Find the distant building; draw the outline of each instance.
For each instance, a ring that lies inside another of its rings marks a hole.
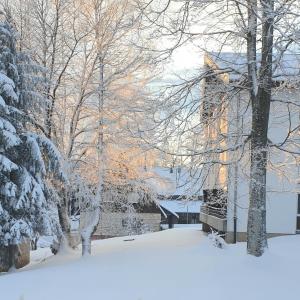
[[[168,225],[168,228],[173,228],[175,224],[200,224],[200,209],[202,202],[201,197],[197,198],[199,199],[193,200],[186,200],[181,198],[179,199],[159,200],[159,204],[162,210],[161,217],[162,218],[161,222],[162,226],[164,224]]]
[[[175,168],[171,169],[158,167],[150,170],[145,170],[142,175],[144,179],[143,188],[137,188],[134,184],[112,185],[108,185],[103,194],[103,201],[101,207],[100,220],[96,230],[93,235],[93,239],[101,239],[121,236],[134,235],[161,230],[161,224],[171,227],[175,224],[195,224],[199,223],[199,217],[201,201],[200,191],[192,182],[192,178],[187,169]],[[73,211],[81,211],[75,205]]]
[[[149,173],[148,183],[151,183],[157,194],[157,201],[161,208],[161,224],[166,225],[170,228],[174,227],[174,224],[196,224],[200,223],[199,218],[200,212],[200,208],[202,201],[201,189],[197,187],[197,183],[196,174],[191,174],[190,169],[179,167],[167,168],[161,167],[157,167],[152,169]]]

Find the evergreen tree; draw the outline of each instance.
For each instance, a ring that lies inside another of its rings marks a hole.
[[[43,86],[43,78],[39,76],[41,69],[32,63],[29,56],[16,50],[16,33],[12,25],[3,21],[0,25],[0,247],[10,252],[11,245],[18,245],[26,239],[31,239],[36,233],[45,234],[59,234],[60,229],[57,211],[57,206],[54,199],[58,198],[53,182],[61,182],[65,179],[62,171],[60,155],[56,148],[42,133],[42,128],[36,120],[40,117],[45,106],[45,99],[40,92]],[[9,253],[10,267],[14,264],[13,253]]]

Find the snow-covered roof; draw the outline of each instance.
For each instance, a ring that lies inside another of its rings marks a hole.
[[[177,213],[198,213],[200,212],[200,208],[202,204],[202,201],[198,200],[192,200],[188,201],[180,200],[160,200],[159,203],[161,207],[166,209],[178,217]]]
[[[247,73],[247,57],[246,53],[222,52],[210,52],[206,54],[216,65],[218,69],[228,71],[229,78],[232,80],[236,80],[240,79],[242,75]],[[291,53],[286,52],[279,59],[279,55],[275,54],[273,59],[274,79],[278,81],[285,80],[300,75],[300,53]],[[258,62],[260,58],[260,54],[257,54]]]
[[[199,188],[200,182],[198,186],[200,171],[193,171],[186,168],[174,168],[171,172],[170,168],[156,167],[148,171],[146,180],[156,192],[160,195],[168,196],[177,195],[184,195],[190,197],[197,195],[202,195],[202,190]]]

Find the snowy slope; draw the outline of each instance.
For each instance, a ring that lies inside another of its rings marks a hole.
[[[0,283],[1,299],[10,300],[83,300],[158,300],[162,299],[183,300],[195,299],[220,300],[263,300],[299,299],[298,278],[300,262],[300,236],[281,237],[270,240],[270,251],[262,258],[254,258],[245,254],[245,244],[239,244],[235,246],[228,246],[223,250],[213,247],[210,240],[198,229],[173,229],[136,237],[134,241],[123,241],[123,237],[94,242],[93,255],[87,258],[80,258],[80,250],[49,258],[39,263],[37,251],[33,265],[14,273],[0,276]],[[50,254],[43,248],[40,256],[46,257]]]

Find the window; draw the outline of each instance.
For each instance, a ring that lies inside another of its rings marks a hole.
[[[297,210],[297,215],[296,228],[297,232],[300,231],[300,194],[298,194],[298,201],[297,205],[298,203]]]
[[[202,119],[204,123],[204,124],[208,124],[210,120],[213,116],[214,111],[216,106],[212,101],[205,101],[203,102],[202,113]]]
[[[297,228],[296,226],[297,231],[300,231],[300,216],[297,216]]]

